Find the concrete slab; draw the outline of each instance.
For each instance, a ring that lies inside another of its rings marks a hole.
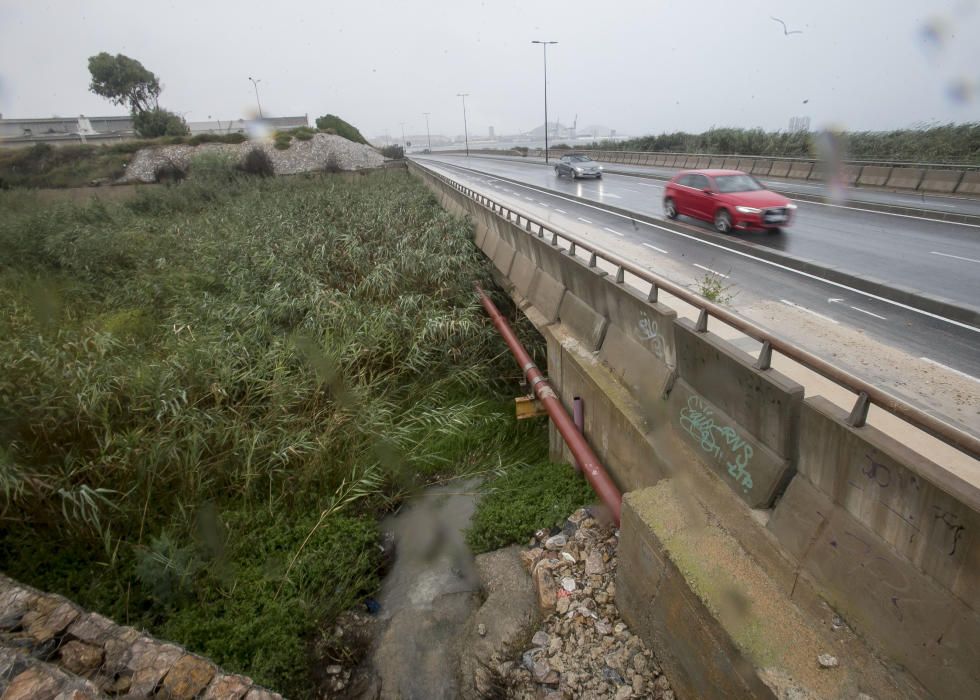
[[[653,401],[660,401],[671,369],[663,360],[629,335],[625,333],[616,325],[609,325],[606,332],[599,354],[612,373],[617,376],[642,406]]]
[[[491,259],[494,265],[503,275],[508,276],[516,254],[516,250],[505,241],[501,239],[492,254]]]
[[[899,167],[894,167],[886,183],[886,187],[913,190],[918,189],[919,184],[922,180],[925,171],[923,169]]]
[[[762,176],[769,175],[772,165],[772,161],[767,159],[758,159],[753,161],[751,172],[752,175]]]
[[[789,476],[790,462],[765,445],[682,379],[677,379],[668,399],[668,409],[675,432],[696,451],[698,459],[713,471],[752,508],[767,508],[777,493],[781,490]]]
[[[788,176],[792,163],[788,161],[773,161],[769,174],[772,177],[777,177],[784,178]]]
[[[980,612],[980,589],[975,584],[980,578],[980,570],[975,569],[980,540],[980,515],[974,507],[980,502],[980,490],[873,427],[854,428],[846,424],[847,413],[820,396],[805,400],[801,410],[798,471],[819,490],[936,582],[954,592],[972,609]]]
[[[594,352],[598,350],[602,343],[608,326],[608,319],[594,310],[580,298],[570,291],[566,289],[559,306],[558,319],[569,331],[581,341],[588,350]]]
[[[693,389],[731,418],[741,429],[752,435],[783,458],[795,459],[799,411],[803,396],[803,387],[773,369],[762,371],[754,368],[754,359],[711,332],[699,333],[694,330],[694,324],[686,319],[680,319],[674,323],[674,337],[677,350],[678,375],[689,383]]]
[[[724,167],[725,160],[722,158],[711,158],[708,167],[712,169],[720,169]]]
[[[808,179],[813,167],[813,163],[809,162],[793,161],[791,165],[787,176],[792,179],[798,179],[803,180]]]
[[[511,267],[509,277],[517,293],[526,298],[528,294],[530,287],[536,268],[535,264],[523,254],[517,253]]]
[[[980,171],[966,171],[956,189],[956,194],[975,195],[980,195]]]
[[[954,170],[926,170],[923,178],[918,188],[924,191],[942,193],[953,193],[963,176],[963,172]]]
[[[860,174],[857,180],[857,184],[865,186],[884,186],[888,180],[891,171],[891,167],[879,166],[863,166]]]
[[[733,158],[723,159],[722,168],[731,170],[738,169],[738,159]]]
[[[560,303],[566,288],[557,280],[538,268],[535,273],[528,291],[527,297],[549,323],[553,323],[557,320]]]
[[[710,163],[710,158],[706,157],[697,158],[695,167],[699,169],[704,169],[709,167]]]

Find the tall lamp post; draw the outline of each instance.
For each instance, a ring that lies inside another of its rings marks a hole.
[[[547,164],[549,160],[549,156],[548,151],[549,147],[548,140],[548,132],[549,130],[547,104],[547,46],[559,43],[555,41],[547,41],[533,40],[531,44],[542,44],[544,60],[544,89],[545,137],[545,159]]]
[[[468,140],[468,132],[466,112],[465,101],[465,97],[470,95],[466,94],[458,94],[456,95],[462,98],[463,111],[464,121],[464,136],[466,147],[466,156],[469,157]]]
[[[402,145],[403,149],[406,148],[406,141],[404,127],[404,122],[401,122],[400,124],[402,136]]]
[[[431,154],[431,138],[429,124],[429,119],[430,113],[423,113],[426,119],[427,143],[427,147]]]
[[[263,119],[263,115],[261,105],[259,98],[259,94],[257,86],[258,83],[261,82],[261,79],[255,79],[250,76],[248,79],[252,82],[255,90],[256,97],[259,113],[260,119]]]

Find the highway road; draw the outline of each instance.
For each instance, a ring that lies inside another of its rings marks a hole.
[[[735,297],[730,303],[738,312],[896,394],[975,433],[980,434],[980,328],[920,310],[766,260],[693,234],[711,229],[709,224],[695,221],[649,223],[602,208],[608,205],[660,218],[663,183],[649,179],[608,174],[600,181],[558,179],[550,168],[494,158],[433,155],[418,160],[512,208],[589,239],[679,283],[696,289],[701,278],[717,273]],[[980,299],[980,228],[800,202],[796,224],[781,234],[737,234],[750,240],[820,262],[975,307]],[[570,196],[584,197],[589,203],[578,202]]]

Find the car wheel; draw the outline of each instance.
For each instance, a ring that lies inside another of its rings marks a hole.
[[[772,228],[767,229],[767,232],[772,235],[779,234],[783,231],[780,227],[774,227]]]
[[[602,179],[602,175],[600,174],[599,173],[596,177],[596,179]]]
[[[732,227],[732,221],[731,216],[727,210],[723,209],[719,209],[716,213],[714,220],[714,225],[717,231],[724,234],[729,232]]]
[[[666,218],[671,219],[676,219],[678,215],[677,213],[676,206],[672,198],[666,198],[663,203],[663,207]]]
[[[554,169],[556,176],[560,178],[562,175],[561,170],[557,167],[554,168]]]

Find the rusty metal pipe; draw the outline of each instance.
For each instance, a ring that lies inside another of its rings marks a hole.
[[[542,403],[571,452],[577,464],[600,499],[610,510],[615,523],[619,526],[622,496],[619,490],[567,412],[548,381],[537,367],[504,317],[480,286],[475,286],[482,305],[493,321],[496,328],[507,344],[522,370],[537,399]]]

